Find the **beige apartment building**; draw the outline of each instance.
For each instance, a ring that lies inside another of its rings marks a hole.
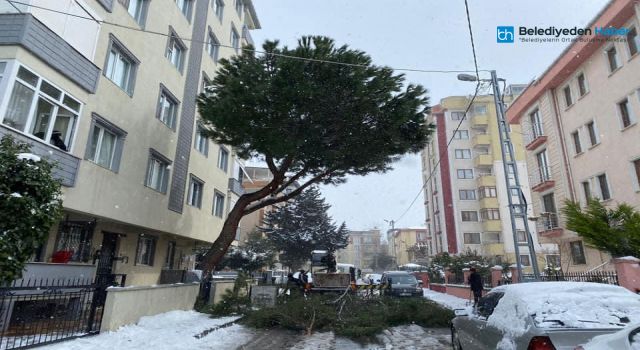
[[[505,175],[501,152],[498,126],[493,95],[478,95],[470,107],[471,96],[452,96],[441,99],[439,104],[433,107],[429,120],[436,125],[435,136],[421,154],[427,229],[428,254],[432,256],[444,252],[455,254],[469,251],[504,262],[516,263],[515,244],[520,247],[520,261],[525,268],[532,266],[532,258],[527,250],[528,239],[522,220],[516,221],[516,243],[511,228],[508,195],[515,203],[519,203],[519,196],[507,190],[506,177],[510,183],[514,180],[512,169]],[[520,179],[521,189],[527,201],[531,201],[522,137],[519,126],[512,126],[510,135],[515,155],[515,162]],[[553,244],[541,245],[537,238],[534,225],[528,222],[540,267],[558,260],[557,249]],[[524,89],[525,85],[510,85],[505,93],[505,103],[509,103]],[[528,211],[530,217],[533,212],[529,206]],[[470,111],[464,116],[468,106]]]
[[[59,162],[55,175],[63,182],[65,216],[51,231],[36,260],[47,263],[98,264],[97,273],[126,275],[126,285],[157,284],[162,271],[195,268],[197,250],[208,245],[217,237],[229,209],[242,192],[241,162],[229,147],[211,142],[200,135],[195,99],[215,74],[219,59],[239,53],[241,45],[252,42],[248,31],[261,28],[252,3],[248,0],[25,0],[18,4],[0,1],[0,135],[8,134],[32,144],[32,152]]]
[[[424,227],[412,227],[408,228],[404,228],[390,229],[387,233],[388,254],[394,258],[396,267],[410,263],[418,263],[424,265],[426,265],[425,257],[418,253],[428,246],[428,240],[427,229]]]
[[[380,241],[381,237],[380,230],[376,229],[361,231],[349,231],[348,245],[343,249],[337,251],[336,256],[337,263],[345,263],[352,264],[361,269],[370,268],[375,265],[375,260],[376,256],[380,251]]]
[[[563,271],[582,271],[600,268],[608,268],[609,256],[586,244],[577,234],[566,229],[564,217],[560,214],[566,200],[578,201],[585,206],[588,198],[597,198],[608,206],[627,203],[638,208],[640,204],[640,131],[636,125],[640,114],[640,39],[638,35],[640,28],[640,6],[632,0],[613,0],[601,11],[588,26],[593,29],[597,27],[628,28],[628,33],[610,40],[605,38],[589,36],[570,45],[514,102],[506,112],[510,123],[520,124],[526,137],[527,163],[530,170],[534,209],[541,239],[559,244]]]

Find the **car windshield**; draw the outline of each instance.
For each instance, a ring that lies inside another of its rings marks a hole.
[[[390,276],[389,279],[391,282],[391,284],[416,284],[417,282],[416,278],[413,276],[408,276],[399,275],[395,276]]]

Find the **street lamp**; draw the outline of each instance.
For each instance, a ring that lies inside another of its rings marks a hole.
[[[504,114],[504,105],[500,99],[501,95],[498,82],[506,80],[498,78],[495,70],[491,70],[491,79],[480,79],[476,76],[469,74],[458,74],[458,80],[472,82],[477,81],[490,82],[492,86],[500,139],[500,145],[504,175],[507,190],[507,194],[514,247],[519,283],[522,278],[522,264],[520,258],[520,247],[518,241],[516,223],[516,219],[522,220],[527,238],[527,245],[531,259],[530,260],[533,270],[535,279],[538,281],[540,276],[532,236],[529,227],[527,217],[527,205],[526,200],[521,189],[516,160],[507,123]],[[518,203],[514,203],[513,194],[512,190],[515,190],[518,195]],[[511,181],[508,174],[514,175]]]

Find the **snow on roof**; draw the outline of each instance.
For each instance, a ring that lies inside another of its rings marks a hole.
[[[500,300],[493,313],[488,320],[488,324],[504,330],[506,334],[516,337],[525,333],[530,325],[527,321],[528,316],[532,316],[537,327],[565,328],[621,328],[627,323],[640,321],[640,296],[624,288],[618,286],[597,283],[579,282],[533,282],[495,287],[491,292],[503,292],[504,296]]]
[[[28,153],[19,153],[18,155],[17,153],[17,158],[21,160],[31,160],[35,162],[37,162],[41,160],[41,157],[34,154]]]
[[[403,267],[427,267],[425,266],[413,263],[408,263],[400,266]]]
[[[640,259],[637,258],[632,256],[624,256],[626,257],[615,258],[618,260],[624,260],[636,262],[640,262]]]

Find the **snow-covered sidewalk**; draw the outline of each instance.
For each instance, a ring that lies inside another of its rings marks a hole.
[[[166,313],[141,318],[137,324],[124,326],[114,332],[107,332],[96,335],[63,342],[38,348],[44,350],[81,350],[90,349],[94,350],[129,349],[151,349],[155,350],[184,349],[234,349],[248,342],[254,334],[246,328],[239,325],[232,325],[228,327],[218,329],[198,339],[194,336],[238,318],[236,317],[211,318],[207,315],[193,311],[172,311]]]
[[[423,292],[424,297],[450,309],[458,309],[465,308],[469,306],[468,304],[469,300],[464,299],[447,294],[433,291],[425,288]]]

